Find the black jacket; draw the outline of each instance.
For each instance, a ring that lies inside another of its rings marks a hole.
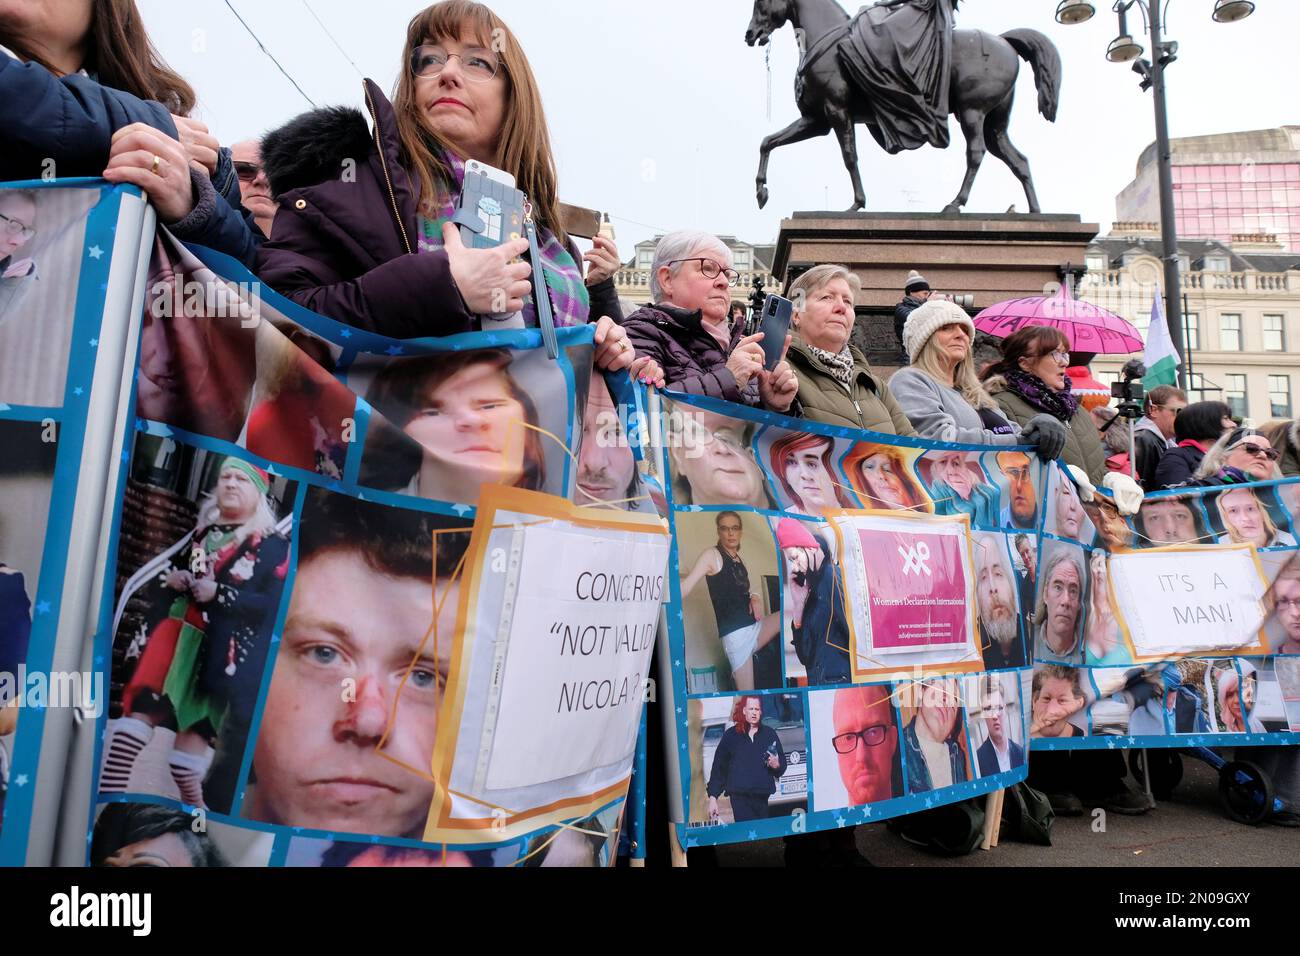
[[[715,798],[723,794],[752,794],[769,795],[775,792],[777,779],[785,772],[788,762],[775,729],[761,722],[753,739],[732,725],[723,734],[714,756],[707,789],[708,796]],[[766,765],[766,753],[775,753],[778,758],[778,767],[774,769]]]
[[[823,561],[814,581],[799,628],[792,628],[792,640],[798,659],[806,666],[809,686],[845,683],[851,679],[848,655],[849,635],[841,568],[833,561],[825,542],[819,542],[823,553]]]
[[[1167,445],[1159,436],[1148,430],[1138,430],[1134,435],[1137,476],[1144,489],[1154,490],[1155,474],[1160,462],[1168,450]]]
[[[1205,452],[1199,448],[1191,445],[1181,445],[1166,452],[1159,462],[1154,475],[1154,486],[1147,486],[1147,491],[1156,491],[1185,484],[1192,481],[1205,456]]]
[[[911,313],[922,305],[922,301],[908,295],[895,307],[895,330],[899,343],[900,350],[906,351],[902,345],[904,327]]]

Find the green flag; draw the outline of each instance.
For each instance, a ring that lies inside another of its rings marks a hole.
[[[1161,385],[1177,385],[1178,368],[1183,362],[1173,344],[1163,312],[1161,301],[1161,297],[1158,293],[1154,299],[1145,347],[1144,362],[1147,368],[1147,373],[1143,381],[1148,391]]]

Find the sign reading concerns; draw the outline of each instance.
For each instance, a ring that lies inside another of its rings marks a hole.
[[[664,588],[669,545],[667,538],[603,530],[597,535],[563,522],[527,528],[522,546],[514,614],[510,624],[499,714],[487,783],[490,789],[527,786],[566,777],[617,762],[633,751]]]
[[[1126,621],[1137,653],[1142,657],[1220,649],[1239,649],[1257,644],[1265,616],[1262,601],[1268,585],[1249,546],[1230,549],[1167,551],[1113,555],[1108,560],[1117,603]]]

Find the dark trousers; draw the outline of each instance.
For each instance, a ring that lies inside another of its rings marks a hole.
[[[758,793],[729,793],[735,823],[757,819],[765,819],[769,817],[768,794]]]
[[[203,784],[204,799],[210,809],[219,813],[230,813],[240,785],[239,775],[248,739],[251,721],[243,708],[232,704],[225,714],[216,744],[214,761]]]

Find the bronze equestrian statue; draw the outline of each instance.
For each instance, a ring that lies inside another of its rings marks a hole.
[[[855,142],[855,124],[864,123],[882,148],[892,154],[929,145],[945,149],[949,144],[947,115],[957,116],[967,141],[967,171],[960,192],[943,212],[957,214],[968,200],[977,173],[987,150],[1003,161],[1023,184],[1031,213],[1041,212],[1027,159],[1010,142],[1008,131],[1021,57],[1031,64],[1036,78],[1039,113],[1054,123],[1062,84],[1060,53],[1046,36],[1032,29],[1015,29],[998,36],[976,30],[954,30],[952,18],[960,0],[888,0],[863,9],[851,19],[834,0],[757,0],[745,39],[750,46],[767,44],[772,34],[787,23],[795,27],[803,55],[796,74],[795,95],[802,118],[762,141],[756,196],[760,209],[768,203],[767,166],[773,149],[835,132],[855,190],[852,212],[866,207]]]

